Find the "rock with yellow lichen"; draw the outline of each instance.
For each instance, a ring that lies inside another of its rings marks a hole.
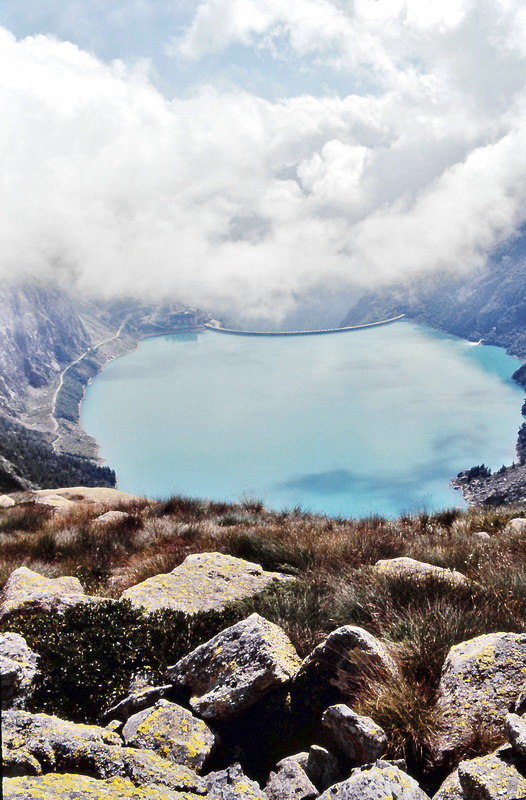
[[[469,579],[461,573],[455,570],[447,569],[436,566],[407,557],[397,557],[399,558],[380,560],[374,565],[374,569],[379,573],[391,577],[395,577],[410,578],[424,580],[429,578],[437,580],[443,580],[454,585],[465,585],[469,583]]]
[[[129,599],[133,604],[150,612],[168,608],[182,611],[187,614],[223,609],[229,603],[256,595],[274,581],[290,581],[291,577],[278,573],[265,571],[260,565],[220,553],[201,553],[188,556],[183,563],[175,568],[171,573],[156,575],[124,591],[121,599]]]
[[[147,786],[137,787],[131,781],[119,778],[114,778],[107,780],[101,780],[90,777],[74,774],[49,774],[45,776],[8,778],[2,782],[4,800],[200,800],[201,796],[191,792],[179,792],[153,783]]]
[[[203,718],[211,720],[226,720],[239,714],[271,691],[288,683],[296,673],[301,663],[294,647],[282,629],[255,613],[246,619],[226,629],[179,661],[167,670],[167,679],[175,685],[191,690],[190,706]]]
[[[122,734],[126,744],[136,747],[149,748],[164,758],[197,770],[201,769],[216,743],[216,736],[204,721],[196,718],[191,712],[174,703],[161,699],[152,707],[144,710],[130,717],[123,728]]]
[[[428,796],[422,791],[416,781],[400,769],[385,762],[381,762],[368,769],[354,770],[348,779],[332,786],[319,796],[319,800],[429,800]]]
[[[22,708],[27,701],[33,688],[33,683],[37,673],[37,667],[38,655],[29,648],[25,639],[20,634],[13,632],[0,633],[0,664],[1,686],[1,701],[2,709],[13,707]]]
[[[465,800],[523,800],[526,796],[526,779],[512,763],[508,763],[505,754],[497,753],[461,762],[458,769],[459,779]]]
[[[293,797],[296,800],[315,800],[318,796],[319,792],[311,781],[302,767],[296,762],[290,759],[285,759],[278,768],[276,772],[271,772],[264,791],[268,800],[288,800]]]
[[[202,779],[185,766],[166,760],[150,750],[141,750],[124,747],[119,735],[93,725],[83,725],[65,721],[52,716],[13,711],[2,714],[2,740],[4,774],[8,776],[39,775],[49,772],[77,772],[103,779],[114,777],[126,778],[136,785],[155,783],[179,791],[188,791],[202,795],[206,790]]]
[[[347,625],[335,630],[305,658],[293,682],[292,691],[293,702],[304,716],[308,715],[319,718],[323,710],[333,704],[349,700],[367,678],[376,679],[398,674],[398,668],[384,644],[372,634],[359,626]]]
[[[447,777],[440,787],[437,793],[433,796],[433,800],[465,800],[465,795],[462,789],[459,778],[458,769],[457,769]]]
[[[234,763],[226,769],[210,773],[204,777],[207,788],[207,800],[267,800],[266,796],[259,786],[257,782],[250,779],[245,775],[239,763]]]
[[[503,732],[506,714],[513,705],[523,685],[526,672],[526,634],[504,633],[483,634],[451,648],[443,667],[438,694],[443,720],[440,745],[442,751],[456,749],[456,744],[466,739],[474,728],[482,724]]]
[[[0,606],[0,619],[6,618],[34,611],[55,612],[63,612],[74,605],[101,602],[104,598],[86,595],[80,582],[76,577],[65,576],[53,579],[47,578],[25,567],[20,567],[12,572],[4,588],[2,602]]]
[[[353,766],[371,763],[382,757],[387,745],[387,738],[385,733],[371,718],[357,714],[345,704],[339,704],[329,707],[323,714],[322,723],[330,738],[344,758],[350,761]]]

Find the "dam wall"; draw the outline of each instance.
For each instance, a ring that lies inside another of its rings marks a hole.
[[[400,320],[406,316],[403,313],[394,317],[374,322],[358,325],[324,329],[303,330],[295,331],[252,331],[232,329],[223,327],[216,321],[205,323],[205,328],[224,334],[243,336],[300,336],[330,334],[365,329],[393,323]]]

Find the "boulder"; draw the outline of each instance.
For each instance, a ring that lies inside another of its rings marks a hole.
[[[516,757],[523,759],[526,759],[526,719],[515,714],[508,714],[505,719],[505,730],[512,748],[512,750]]]
[[[288,800],[292,798],[296,800],[315,800],[318,796],[318,791],[316,787],[309,779],[303,768],[295,761],[287,758],[286,763],[281,764],[276,772],[271,772],[266,786],[264,791],[268,800]]]
[[[491,541],[491,537],[490,534],[485,531],[478,531],[473,534],[474,538],[475,536],[481,542],[485,543],[483,542]]]
[[[458,770],[453,771],[441,785],[437,793],[433,796],[433,800],[465,800],[465,795],[461,787]]]
[[[421,790],[416,781],[400,769],[385,762],[384,764],[375,765],[368,769],[354,771],[348,779],[332,786],[320,795],[319,800],[386,800],[390,798],[394,800],[429,800],[428,796]]]
[[[37,673],[37,667],[38,655],[29,648],[24,637],[17,633],[11,632],[0,634],[0,661],[2,709],[13,707],[23,707],[32,690],[34,679]]]
[[[122,735],[127,745],[150,749],[162,757],[196,770],[200,770],[213,749],[217,738],[205,722],[193,716],[191,712],[174,703],[161,699],[152,707],[131,716],[123,727]]]
[[[323,747],[316,745],[312,745],[309,750],[308,755],[307,762],[304,768],[309,778],[320,791],[323,791],[333,784],[337,782],[341,777],[339,764],[335,756]]]
[[[267,800],[266,796],[260,788],[257,782],[250,780],[243,772],[240,765],[237,762],[225,769],[210,773],[204,777],[207,789],[207,800]]]
[[[48,494],[35,499],[36,504],[47,506],[51,508],[63,510],[64,509],[69,509],[74,507],[74,502],[58,494]]]
[[[81,772],[103,779],[117,777],[130,780],[136,785],[155,783],[179,791],[191,791],[201,795],[205,793],[205,786],[201,778],[188,768],[162,758],[151,750],[139,750],[122,746],[122,741],[116,733],[91,725],[83,725],[64,721],[52,716],[22,712],[4,712],[3,717],[3,755],[4,775],[11,777],[38,775],[48,772]]]
[[[167,679],[175,685],[191,690],[190,706],[203,718],[211,720],[226,720],[238,715],[271,691],[286,684],[296,674],[301,662],[291,642],[281,628],[254,613],[246,619],[226,629],[190,653],[167,671]]]
[[[15,500],[7,495],[3,494],[5,495],[0,495],[0,508],[8,508],[12,507],[16,505]]]
[[[4,798],[11,800],[28,800],[32,798],[40,800],[200,800],[203,796],[192,792],[181,793],[153,783],[139,788],[129,780],[117,778],[106,780],[100,780],[90,777],[74,774],[49,774],[45,776],[9,778],[3,782]]]
[[[371,718],[360,715],[350,709],[347,705],[341,704],[329,707],[322,716],[322,724],[342,755],[354,765],[369,764],[381,758],[387,746],[387,738],[385,733]]]
[[[508,532],[518,534],[522,534],[526,533],[526,518],[513,518],[508,524],[506,530]]]
[[[156,575],[122,592],[122,599],[129,599],[134,605],[145,609],[149,612],[169,608],[182,611],[187,614],[194,614],[202,611],[221,610],[231,602],[256,595],[273,581],[290,581],[292,577],[277,573],[264,571],[262,567],[252,562],[219,553],[201,553],[188,556],[183,563],[167,574]]]
[[[443,580],[454,585],[465,585],[469,584],[469,579],[461,573],[457,571],[443,568],[406,557],[399,557],[399,558],[380,560],[374,565],[374,569],[379,573],[390,577],[396,577],[420,579],[424,580],[430,578]]]
[[[12,615],[27,613],[33,611],[56,612],[60,613],[73,606],[80,604],[99,602],[105,598],[88,596],[76,577],[65,576],[53,579],[45,577],[25,567],[20,567],[12,572],[5,586],[3,594],[3,601],[0,607],[0,619],[4,619]]]
[[[438,692],[438,699],[443,709],[443,721],[440,750],[454,749],[457,741],[461,742],[475,726],[482,724],[503,731],[505,717],[523,686],[526,667],[526,634],[504,633],[494,633],[482,635],[452,647],[444,664]]]
[[[93,520],[93,524],[100,525],[122,522],[126,520],[132,519],[132,516],[126,512],[115,510],[111,510],[102,514]]]
[[[507,763],[495,754],[460,762],[458,769],[460,783],[466,800],[515,800],[523,800],[526,795],[526,778],[518,772],[514,765]]]
[[[363,681],[381,675],[398,674],[397,666],[384,645],[374,636],[359,626],[346,625],[335,630],[304,659],[293,683],[292,692],[295,705],[308,712],[318,716],[327,706],[350,698]]]

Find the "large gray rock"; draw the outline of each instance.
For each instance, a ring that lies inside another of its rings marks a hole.
[[[302,767],[292,759],[288,759],[284,764],[283,762],[276,772],[271,772],[265,790],[265,794],[269,800],[288,800],[292,798],[296,800],[315,800],[318,796],[318,790],[310,780]]]
[[[380,574],[392,577],[405,577],[417,579],[426,579],[430,578],[443,580],[454,585],[468,585],[469,579],[461,573],[457,571],[443,568],[413,559],[406,557],[397,557],[399,558],[380,560],[374,565],[374,569]]]
[[[175,790],[190,791],[200,794],[205,794],[205,784],[194,772],[186,767],[161,758],[151,750],[138,750],[122,746],[122,741],[118,735],[97,726],[76,724],[43,714],[31,714],[21,711],[12,711],[2,714],[3,756],[4,775],[11,777],[17,777],[25,775],[38,775],[49,772],[72,772],[87,773],[102,779],[117,777],[130,780],[136,785],[155,783]]]
[[[523,800],[526,795],[526,780],[513,765],[505,762],[495,754],[460,762],[458,769],[460,783],[466,800]]]
[[[451,648],[443,667],[438,695],[443,711],[443,721],[440,749],[455,749],[455,743],[468,737],[475,726],[482,724],[503,731],[505,717],[523,685],[526,668],[526,634],[495,633],[482,635]]]
[[[523,759],[526,758],[526,719],[515,714],[508,714],[505,719],[505,729],[514,754],[518,757]]]
[[[77,577],[65,576],[53,579],[45,577],[25,567],[21,567],[12,572],[5,586],[3,594],[3,601],[0,607],[0,619],[33,611],[62,612],[71,607],[80,604],[99,602],[105,598],[87,596]]]
[[[214,747],[217,738],[205,722],[193,716],[191,712],[174,703],[161,699],[151,708],[146,709],[130,717],[123,728],[122,733],[125,742],[130,746],[151,749],[162,757],[196,770],[200,770]]]
[[[339,628],[334,631],[304,659],[293,684],[293,693],[294,701],[314,714],[320,714],[327,706],[350,698],[363,681],[383,675],[398,675],[397,666],[382,642],[360,626],[347,625]]]
[[[31,693],[37,670],[38,655],[31,650],[24,639],[19,633],[7,632],[0,635],[0,664],[2,709],[13,707],[22,708],[25,704]]]
[[[174,569],[171,573],[154,576],[124,591],[121,597],[150,612],[165,608],[180,610],[188,614],[194,614],[202,611],[221,610],[231,602],[256,595],[273,581],[290,581],[292,577],[277,573],[264,571],[260,565],[220,553],[201,553],[188,556],[183,563]]]
[[[154,783],[139,788],[129,780],[118,778],[103,780],[76,774],[62,774],[33,777],[26,777],[8,778],[3,781],[3,788],[5,800],[65,800],[202,800],[202,796],[192,792],[186,792],[182,793]]]
[[[350,709],[347,705],[341,704],[329,707],[322,716],[322,724],[341,753],[355,766],[371,763],[381,758],[387,746],[387,738],[385,732],[371,718],[360,715]]]
[[[320,795],[319,800],[388,800],[429,800],[428,796],[422,791],[415,780],[399,769],[386,763],[382,765],[374,766],[366,770],[357,770],[346,780],[332,786]]]
[[[243,772],[240,765],[235,763],[226,769],[210,773],[204,777],[207,789],[207,800],[267,800],[267,797],[256,782],[249,779]]]
[[[246,619],[226,629],[182,659],[167,671],[167,679],[175,685],[191,689],[190,706],[203,718],[213,720],[224,720],[233,717],[248,708],[270,691],[286,684],[296,673],[301,662],[292,644],[282,629],[257,614],[253,614]]]

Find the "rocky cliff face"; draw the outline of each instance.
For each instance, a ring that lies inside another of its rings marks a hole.
[[[0,409],[17,416],[26,410],[28,392],[32,389],[40,389],[52,383],[55,375],[90,345],[91,339],[70,296],[48,284],[20,284],[0,289]]]
[[[459,278],[446,275],[427,278],[415,283],[391,287],[384,292],[366,294],[349,312],[341,324],[348,325],[369,322],[403,313],[409,318],[464,338],[506,348],[511,354],[526,358],[526,236],[505,248],[491,261],[486,269]]]

